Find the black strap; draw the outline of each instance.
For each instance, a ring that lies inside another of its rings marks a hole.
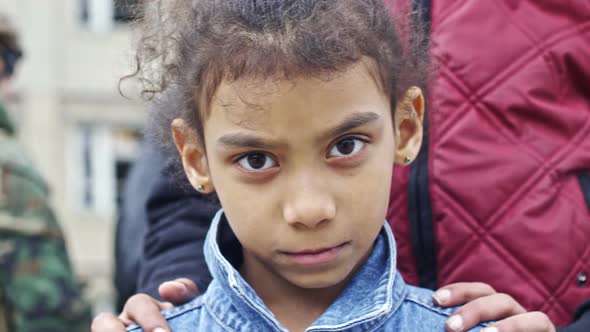
[[[583,194],[584,194],[585,200],[589,209],[590,209],[590,174],[584,174],[586,175],[581,175],[578,177]]]
[[[558,332],[585,332],[590,331],[590,299],[587,299],[583,304],[579,306],[576,312],[575,317],[575,321],[570,325],[563,327],[556,328]]]
[[[426,24],[428,29],[429,27],[430,29],[431,19],[431,0],[414,0],[412,3],[412,8],[417,15],[418,15],[417,20],[418,18],[421,22]]]
[[[417,158],[411,166],[408,186],[409,204],[409,216],[412,247],[417,269],[418,275],[419,286],[431,289],[435,289],[438,283],[437,276],[437,266],[434,229],[429,188],[429,171],[428,167],[429,143],[429,135],[428,131],[429,125],[428,117],[425,115],[424,126],[424,132],[423,143],[419,154]],[[413,20],[419,20],[424,26],[428,35],[430,32],[430,11],[431,5],[430,0],[415,0],[412,2],[413,16]],[[419,48],[420,45],[413,45]]]

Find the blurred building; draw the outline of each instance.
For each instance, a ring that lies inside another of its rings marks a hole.
[[[25,56],[17,72],[13,98],[8,105],[19,129],[19,137],[25,143],[42,174],[47,178],[52,189],[53,202],[64,229],[75,268],[80,277],[88,283],[88,294],[98,310],[109,310],[114,293],[111,286],[113,259],[113,236],[119,189],[136,151],[139,133],[145,114],[145,105],[138,100],[131,100],[121,97],[118,90],[119,79],[130,72],[132,65],[132,36],[128,22],[133,18],[133,6],[138,1],[128,0],[0,0],[0,11],[8,15],[20,32]]]

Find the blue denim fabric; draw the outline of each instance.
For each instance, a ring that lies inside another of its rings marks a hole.
[[[431,291],[406,285],[401,276],[396,270],[396,251],[395,243],[390,227],[386,222],[377,239],[373,250],[367,261],[361,268],[341,295],[307,331],[348,331],[352,332],[377,331],[444,331],[444,321],[455,310],[446,309],[433,305]],[[221,209],[216,215],[207,236],[205,247],[205,257],[214,279],[205,293],[188,304],[165,311],[164,315],[173,331],[287,331],[277,320],[239,273],[222,254],[217,242],[218,232],[220,222],[226,222]],[[128,328],[129,331],[142,331],[138,326]],[[484,326],[480,326],[469,331],[478,331]]]

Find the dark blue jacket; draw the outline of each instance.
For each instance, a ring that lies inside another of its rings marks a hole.
[[[194,281],[201,290],[205,290],[212,279],[204,259],[203,248],[206,234],[215,212],[219,209],[219,205],[210,198],[202,195],[192,188],[184,176],[180,174],[176,163],[170,152],[160,151],[157,159],[147,160],[140,159],[140,162],[146,162],[151,168],[159,170],[154,179],[146,179],[147,186],[142,189],[149,195],[145,205],[148,228],[144,241],[144,249],[138,284],[138,291],[159,298],[157,290],[160,283],[177,278],[185,277]]]

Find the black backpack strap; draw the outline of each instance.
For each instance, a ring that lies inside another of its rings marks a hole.
[[[438,284],[435,239],[431,201],[429,189],[429,131],[428,133],[429,124],[428,117],[424,116],[424,134],[422,146],[419,154],[417,158],[411,166],[408,187],[410,231],[413,252],[416,264],[418,275],[419,286],[431,289],[435,289]],[[418,20],[423,24],[427,34],[430,34],[431,0],[412,0],[413,20]]]
[[[579,176],[578,177],[578,178],[586,203],[589,209],[590,209],[590,174],[584,174]]]

